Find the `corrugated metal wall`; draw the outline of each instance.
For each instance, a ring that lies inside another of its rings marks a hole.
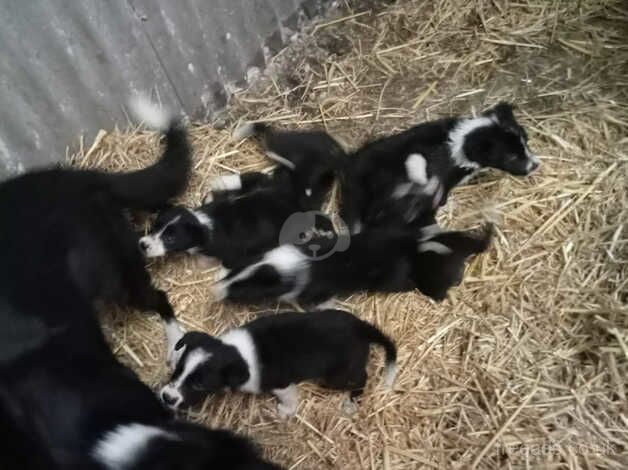
[[[127,123],[123,107],[131,92],[157,92],[164,104],[182,109],[193,118],[204,119],[225,105],[231,85],[244,85],[248,67],[263,67],[265,54],[276,52],[288,34],[296,30],[302,20],[321,12],[325,0],[9,0],[1,0],[0,6],[0,177],[16,173],[37,165],[48,164],[65,158],[65,148],[83,134],[89,141],[99,129]]]

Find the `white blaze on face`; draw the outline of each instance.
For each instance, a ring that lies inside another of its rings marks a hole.
[[[206,352],[199,348],[197,348],[189,353],[186,357],[182,372],[176,379],[163,387],[160,392],[160,396],[167,405],[173,408],[178,408],[182,403],[184,398],[181,389],[187,379],[196,369],[209,360],[212,356],[212,354]],[[182,354],[183,350],[179,352]]]
[[[161,237],[164,231],[171,225],[178,222],[181,216],[178,216],[169,222],[157,233],[141,237],[139,241],[139,246],[146,257],[156,257],[165,255],[166,249]]]

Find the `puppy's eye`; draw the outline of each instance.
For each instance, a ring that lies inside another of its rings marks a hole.
[[[167,244],[171,244],[175,242],[175,237],[172,235],[163,235],[162,238],[163,242]]]
[[[205,391],[205,388],[201,382],[195,381],[190,384],[190,388],[195,391]]]

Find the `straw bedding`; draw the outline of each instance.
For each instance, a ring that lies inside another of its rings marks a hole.
[[[234,96],[221,128],[195,123],[190,130],[194,146],[194,176],[182,202],[197,205],[207,190],[207,176],[270,167],[255,142],[231,143],[230,130],[239,119],[273,121],[285,128],[322,126],[351,148],[370,138],[406,128],[413,123],[454,113],[472,113],[504,99],[517,103],[520,120],[529,130],[531,148],[541,155],[542,169],[528,178],[516,178],[491,170],[455,191],[440,216],[447,227],[475,227],[487,219],[497,222],[497,232],[492,249],[469,264],[464,283],[444,302],[436,305],[417,293],[393,295],[356,295],[340,300],[343,307],[380,326],[399,342],[400,372],[393,392],[384,392],[381,382],[382,353],[374,351],[369,384],[358,414],[350,417],[341,412],[342,395],[309,385],[299,386],[301,403],[296,417],[286,422],[278,421],[273,398],[232,395],[214,397],[186,415],[188,419],[235,430],[253,437],[273,459],[295,469],[540,468],[625,468],[628,463],[628,267],[626,216],[628,212],[628,10],[622,1],[510,0],[408,0],[395,3],[347,1],[334,20],[325,20],[288,48],[249,91]],[[156,283],[166,291],[185,327],[217,333],[281,306],[239,308],[212,303],[209,291],[216,270],[203,270],[192,257],[180,256],[150,265]],[[149,384],[156,387],[167,378],[163,333],[158,317],[113,310],[102,318],[116,353]],[[75,165],[123,170],[145,166],[159,154],[156,135],[133,128],[123,132],[102,133],[91,146],[82,146],[72,158]]]

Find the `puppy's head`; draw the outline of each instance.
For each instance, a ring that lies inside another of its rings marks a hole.
[[[203,246],[207,231],[211,229],[211,221],[205,214],[182,207],[176,206],[162,211],[157,217],[151,229],[150,233],[139,240],[139,247],[146,257],[157,257],[172,252],[194,251]]]
[[[249,377],[248,367],[236,348],[225,344],[218,339],[201,332],[188,332],[180,339],[175,348],[178,351],[182,351],[174,372],[168,384],[163,387],[160,392],[160,398],[168,406],[175,409],[194,405],[198,403],[208,395],[227,389],[234,389],[246,382]]]
[[[470,256],[484,252],[488,249],[492,237],[493,227],[488,224],[480,233],[471,231],[465,232],[459,231],[441,232],[434,226],[423,227],[423,236],[419,239],[417,249],[417,257],[415,267],[415,282],[419,291],[437,301],[442,300],[446,297],[448,290],[452,287],[460,284],[462,280],[466,261]]]
[[[490,121],[490,125],[481,126],[469,133],[464,142],[463,149],[468,158],[477,162],[482,166],[496,168],[514,175],[528,175],[538,168],[540,163],[537,157],[533,155],[528,146],[528,137],[526,131],[515,119],[512,105],[505,103],[500,103],[482,115]]]

